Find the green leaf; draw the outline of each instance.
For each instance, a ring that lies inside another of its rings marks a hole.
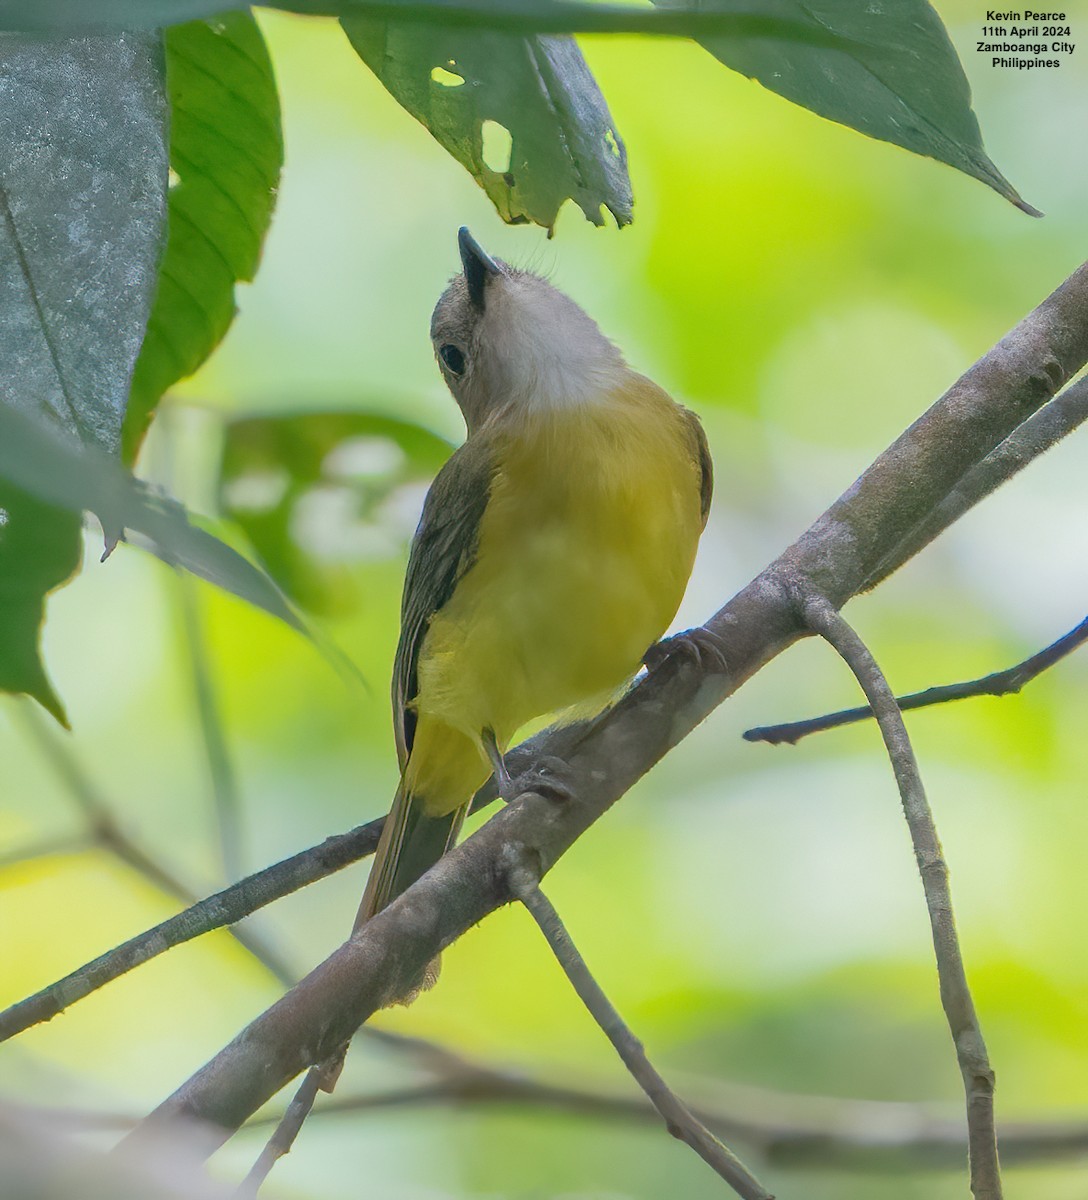
[[[593,224],[603,224],[602,208],[609,210],[620,226],[631,222],[633,200],[624,149],[604,99],[576,44],[571,37],[522,37],[500,33],[411,24],[351,16],[340,20],[354,48],[399,103],[431,132],[438,142],[471,173],[493,202],[503,220],[512,223],[531,221],[551,229],[564,201],[571,197]]]
[[[161,396],[172,384],[196,370],[224,336],[235,315],[234,284],[253,279],[272,212],[284,155],[278,95],[266,44],[251,14],[233,12],[209,21],[197,21],[170,29],[165,36],[168,92],[171,112],[170,163],[176,179],[169,191],[167,242],[147,332],[135,370],[123,435],[125,460],[131,464]]]
[[[699,42],[722,63],[811,111],[873,137],[941,161],[979,180],[1032,216],[1040,213],[1024,201],[987,156],[971,102],[970,89],[958,57],[939,16],[926,0],[879,0],[875,4],[849,0],[776,0],[773,15],[783,23],[758,36],[699,37]],[[737,11],[733,0],[704,0],[703,10]],[[660,8],[680,8],[686,0],[653,0]]]
[[[83,444],[105,454],[116,454],[132,370],[149,312],[158,261],[167,178],[163,70],[159,36],[126,34],[80,40],[13,35],[0,42],[0,414],[50,426],[73,445]],[[63,712],[40,664],[38,641],[45,596],[78,570],[80,554],[79,518],[43,503],[34,483],[9,478],[0,495],[0,689],[32,694],[63,722]]]
[[[430,481],[450,454],[450,444],[424,428],[389,417],[359,412],[311,412],[295,415],[245,418],[226,427],[220,473],[220,499],[222,510],[242,528],[271,575],[294,601],[315,612],[337,613],[349,610],[358,599],[351,566],[390,542],[381,504],[398,488],[407,483]]]
[[[63,707],[47,677],[37,648],[47,594],[70,579],[79,568],[82,548],[80,516],[44,503],[0,478],[0,689],[13,693],[24,693],[38,700],[64,727],[69,726]]]
[[[236,0],[120,0],[0,0],[0,29],[20,31],[66,30],[83,32],[109,28],[149,29],[206,15],[224,8],[236,7]]]
[[[523,79],[534,57],[511,53],[499,39],[505,35],[533,45],[544,33],[631,32],[694,37],[723,62],[796,103],[871,136],[942,161],[982,181],[1028,213],[1039,214],[1017,194],[985,153],[962,68],[940,19],[926,0],[814,0],[655,0],[658,8],[545,0],[274,0],[273,6],[291,11],[338,15],[357,26],[364,56],[377,52],[381,29],[390,21],[408,41],[392,46],[401,61],[375,67],[387,85],[481,181],[503,211],[529,207],[548,213],[554,205],[543,182],[523,203],[504,200],[499,178],[491,178],[480,165],[480,145],[469,132],[475,121],[492,120],[509,128],[510,109],[475,113],[473,101],[461,98],[462,112],[444,95],[431,116],[426,79],[419,72],[435,52],[465,59],[462,38],[490,46],[499,59],[467,62],[472,78],[493,93],[500,88],[501,58],[513,58],[512,77]],[[0,28],[90,28],[121,24],[133,27],[176,21],[222,8],[225,0],[28,0],[0,0]],[[596,157],[603,101],[591,103],[586,140],[600,171],[609,165]],[[515,89],[519,104],[537,111],[526,128],[537,129],[540,104],[546,107],[555,81],[539,81],[539,106],[526,99],[531,91]],[[553,130],[568,121],[561,79]],[[572,73],[573,93],[585,101],[592,95]],[[586,201],[601,187],[600,180],[585,180]],[[619,196],[624,195],[619,174],[609,180]],[[584,144],[578,151],[580,169],[585,170]]]
[[[159,259],[167,174],[162,58],[157,35],[124,35],[91,39],[14,36],[3,39],[0,78],[0,399],[59,425],[75,439],[112,451],[117,449],[133,365],[144,333]]]
[[[191,524],[182,505],[149,489],[110,457],[93,447],[78,447],[13,408],[0,406],[0,478],[51,506],[78,513],[86,509],[96,514],[105,530],[128,531],[141,535],[147,548],[170,565],[183,568],[276,617],[304,633],[308,632],[267,575],[213,535]]]

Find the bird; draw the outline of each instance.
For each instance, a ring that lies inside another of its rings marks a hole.
[[[493,773],[501,791],[510,781],[503,757],[518,730],[544,715],[571,722],[601,712],[620,695],[672,623],[686,589],[713,492],[713,469],[707,441],[698,416],[628,365],[619,349],[577,303],[543,277],[492,258],[463,226],[457,235],[461,266],[434,308],[430,331],[438,367],[463,416],[468,436],[437,475],[426,497],[408,558],[392,684],[392,702],[400,781],[383,830],[356,922],[357,929],[420,878],[454,843],[474,795]]]

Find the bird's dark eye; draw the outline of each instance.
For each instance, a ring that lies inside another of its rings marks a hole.
[[[465,358],[463,352],[456,346],[452,344],[445,344],[440,347],[439,354],[442,361],[451,373],[458,376],[463,375],[465,368]]]

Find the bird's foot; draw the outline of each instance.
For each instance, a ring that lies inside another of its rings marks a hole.
[[[575,795],[570,765],[563,759],[552,755],[545,755],[538,758],[523,772],[510,782],[510,799],[526,793],[533,793],[560,803],[569,803]]]
[[[495,780],[497,791],[500,797],[507,798],[512,781],[504,756],[498,745],[495,733],[490,727],[485,727],[481,733],[481,739],[491,765]]]
[[[716,634],[705,627],[696,627],[656,643],[649,648],[643,657],[643,661],[649,671],[657,669],[668,659],[678,655],[691,662],[705,672],[715,674],[727,674],[729,669],[723,640]]]

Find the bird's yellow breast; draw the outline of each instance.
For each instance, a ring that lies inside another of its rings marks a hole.
[[[523,724],[544,714],[599,709],[638,668],[644,653],[665,632],[682,599],[701,531],[700,466],[689,415],[648,380],[632,375],[630,385],[592,402],[531,415],[496,432],[493,451],[496,468],[474,560],[447,604],[433,617],[420,652],[416,706],[422,724],[443,723],[477,742],[481,729],[492,728],[503,748]]]

